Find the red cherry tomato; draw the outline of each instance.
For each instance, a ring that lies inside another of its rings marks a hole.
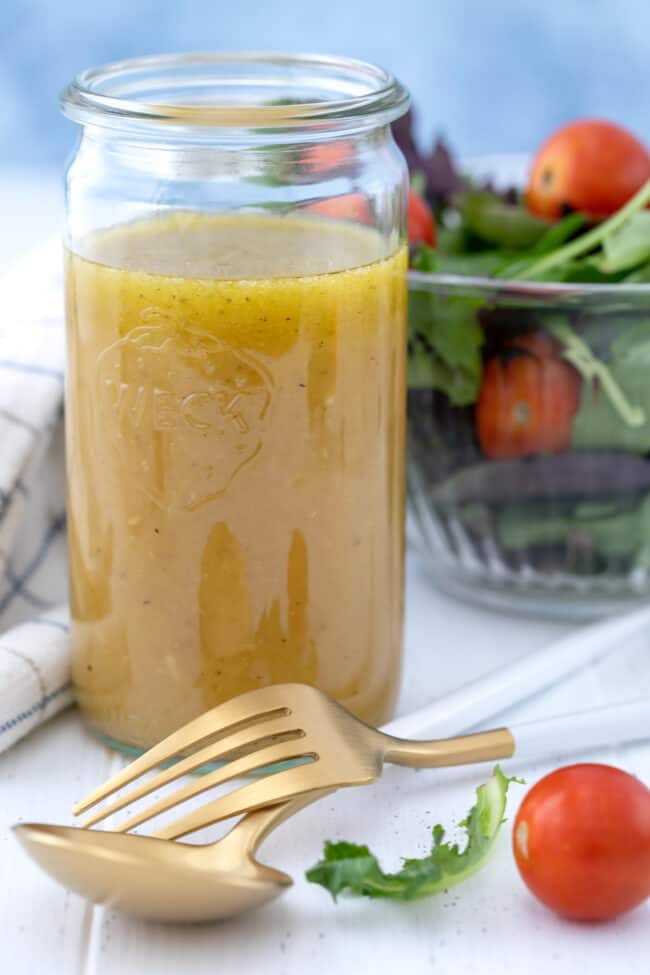
[[[566,207],[597,217],[604,217],[616,212],[650,177],[650,155],[643,144],[627,130],[610,122],[595,120],[580,120],[560,128],[547,139],[534,157],[526,191],[526,202],[530,213],[550,219],[559,218]]]
[[[302,155],[302,161],[304,166],[311,174],[321,174],[344,167],[352,158],[352,149],[348,140],[337,140],[311,145],[305,149]]]
[[[336,219],[345,219],[367,224],[371,222],[371,211],[367,200],[361,193],[350,193],[309,204],[304,208],[306,212]],[[430,209],[424,200],[411,189],[409,197],[408,228],[410,243],[425,243],[430,246],[435,246],[435,222]]]
[[[487,362],[484,368],[476,409],[476,429],[480,447],[485,455],[493,459],[507,459],[538,453],[559,453],[570,447],[573,421],[580,399],[580,379],[574,367],[554,356],[553,341],[545,335],[525,335],[511,341],[512,350]]]
[[[359,223],[370,224],[372,217],[369,204],[365,196],[359,193],[350,193],[321,200],[310,204],[304,207],[305,212],[334,219],[345,220],[351,220]]]
[[[538,331],[523,334],[514,338],[509,344],[510,347],[525,350],[541,359],[559,358],[560,352],[560,346],[558,342],[547,333]]]
[[[513,848],[517,866],[526,885],[541,902],[564,917],[579,920],[602,920],[614,917],[642,903],[650,894],[650,790],[636,778],[617,768],[596,764],[576,764],[558,770],[541,779],[526,795],[516,816],[513,829]]]
[[[431,247],[435,247],[436,241],[436,229],[434,217],[430,208],[423,198],[411,188],[409,192],[408,215],[408,236],[410,244],[423,243]]]

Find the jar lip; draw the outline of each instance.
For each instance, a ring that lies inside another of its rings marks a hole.
[[[82,124],[91,123],[114,127],[122,127],[137,122],[186,128],[205,127],[251,128],[258,127],[273,129],[359,126],[385,124],[402,115],[408,108],[409,92],[388,70],[364,61],[346,57],[262,52],[193,52],[142,57],[113,62],[83,71],[74,78],[61,95],[61,109],[67,117]]]

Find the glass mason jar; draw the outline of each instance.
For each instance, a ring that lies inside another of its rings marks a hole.
[[[317,685],[372,724],[390,716],[398,687],[402,642],[407,172],[389,126],[407,108],[408,94],[389,73],[359,61],[309,56],[190,54],[138,59],[83,72],[63,93],[63,112],[82,126],[78,148],[67,172],[66,294],[68,329],[67,434],[73,671],[81,710],[99,734],[121,747],[146,748],[191,718],[237,693],[272,683],[296,680]]]

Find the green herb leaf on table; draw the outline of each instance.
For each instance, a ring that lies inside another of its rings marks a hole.
[[[323,860],[306,872],[307,879],[322,886],[330,892],[334,898],[345,891],[353,895],[409,901],[442,892],[464,881],[483,867],[491,855],[504,817],[508,789],[510,782],[522,780],[506,777],[497,765],[489,781],[476,789],[476,802],[465,819],[459,824],[466,832],[467,842],[462,852],[458,844],[444,842],[445,830],[440,824],[432,829],[433,843],[430,854],[422,858],[404,859],[402,868],[396,873],[387,873],[383,871],[376,857],[367,846],[344,842],[325,842]]]

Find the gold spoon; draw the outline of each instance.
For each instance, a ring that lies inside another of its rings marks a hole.
[[[258,862],[254,855],[265,837],[290,816],[334,790],[321,790],[306,794],[292,801],[251,812],[238,822],[223,838],[209,845],[191,845],[138,835],[34,823],[17,824],[13,828],[16,836],[30,856],[52,877],[66,887],[99,904],[103,904],[146,919],[171,922],[193,922],[221,920],[259,907],[279,896],[293,881],[287,874]]]

